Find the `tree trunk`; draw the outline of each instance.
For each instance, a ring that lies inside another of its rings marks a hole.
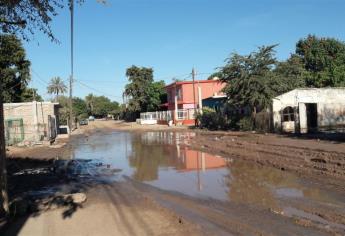
[[[256,108],[256,106],[253,107],[252,118],[252,129],[255,130],[256,126],[255,124],[257,111]]]
[[[8,215],[9,213],[9,207],[7,189],[7,181],[6,160],[6,156],[5,135],[4,120],[3,99],[3,93],[2,84],[0,81],[0,192],[1,190],[0,197],[0,205],[1,203],[0,215]]]

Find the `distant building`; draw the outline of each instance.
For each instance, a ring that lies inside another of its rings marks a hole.
[[[276,131],[300,133],[307,133],[320,131],[345,129],[345,88],[308,88],[306,89],[296,89],[278,96],[274,98],[272,106],[274,127]]]
[[[59,105],[58,103],[46,102],[28,102],[26,103],[5,103],[4,106],[5,131],[6,143],[9,145],[11,145],[23,142],[36,142],[46,140],[48,141],[56,138],[59,125],[58,113]]]
[[[225,83],[223,83],[218,80],[200,80],[194,82],[195,101],[194,102],[193,85],[193,81],[189,81],[175,82],[165,87],[167,93],[168,99],[168,103],[163,105],[169,110],[175,110],[175,100],[177,100],[177,109],[185,109],[198,108],[202,100],[210,97],[224,94],[220,91],[225,87]]]
[[[140,118],[136,121],[141,124],[177,124],[190,125],[195,124],[196,110],[198,113],[202,108],[202,100],[214,96],[223,96],[222,89],[227,85],[219,80],[215,79],[213,80],[203,80],[195,81],[193,87],[193,81],[189,81],[175,82],[166,86],[165,88],[167,93],[167,103],[161,105],[163,111],[141,113]],[[194,92],[192,91],[194,86]]]

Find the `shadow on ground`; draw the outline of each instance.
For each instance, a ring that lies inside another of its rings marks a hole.
[[[8,190],[11,216],[5,220],[4,216],[0,216],[3,222],[0,226],[0,235],[17,235],[29,217],[36,217],[46,211],[59,208],[63,208],[62,218],[64,219],[72,216],[78,209],[82,208],[82,204],[76,203],[75,198],[76,193],[84,192],[95,184],[85,178],[81,180],[78,176],[68,175],[64,173],[57,173],[54,168],[54,159],[41,160],[26,158],[18,158],[12,157],[7,159]],[[10,227],[10,234],[7,232]]]

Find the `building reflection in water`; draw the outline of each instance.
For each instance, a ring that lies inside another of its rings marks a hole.
[[[156,186],[183,192],[192,190],[198,192],[202,191],[207,192],[212,196],[211,192],[220,192],[224,195],[226,195],[223,184],[219,185],[219,177],[226,176],[227,168],[227,159],[199,151],[189,149],[186,145],[190,139],[194,137],[196,133],[191,133],[185,132],[181,133],[175,132],[148,132],[142,134],[138,137],[132,139],[132,150],[128,157],[129,163],[134,169],[132,177],[137,180],[147,182]],[[221,173],[215,173],[221,168]]]
[[[296,175],[287,172],[234,158],[230,163],[229,159],[195,150],[189,148],[188,143],[197,134],[189,132],[152,132],[136,133],[114,132],[107,135],[97,134],[66,147],[64,155],[71,158],[84,159],[98,159],[105,163],[122,170],[121,174],[132,177],[137,180],[144,182],[165,190],[174,191],[188,195],[223,200],[229,200],[234,202],[252,205],[258,205],[268,208],[279,209],[280,199],[287,198],[292,200],[298,198],[306,198],[321,202],[332,202],[337,205],[338,200],[317,188],[305,184]]]
[[[206,170],[213,169],[222,168],[226,166],[226,159],[222,158],[222,157],[209,154],[208,154],[204,152],[193,150],[191,150],[187,148],[183,148],[181,149],[178,145],[177,148],[177,157],[180,163],[178,170],[180,172],[192,171],[196,171],[197,175],[197,182],[198,190],[201,191],[203,186],[202,184],[202,180],[200,176],[200,172],[205,172]]]

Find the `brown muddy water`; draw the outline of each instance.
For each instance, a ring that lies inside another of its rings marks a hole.
[[[289,217],[298,217],[332,227],[338,228],[340,232],[345,232],[345,225],[341,222],[335,222],[315,213],[315,208],[326,207],[330,211],[337,210],[337,215],[344,216],[345,203],[344,197],[336,193],[323,190],[309,181],[304,180],[293,174],[288,172],[232,158],[224,157],[191,149],[188,146],[188,142],[196,133],[159,131],[153,132],[131,133],[127,132],[97,133],[78,140],[73,146],[71,154],[73,159],[82,160],[90,160],[94,163],[99,162],[101,167],[96,172],[91,168],[85,171],[89,174],[110,181],[119,181],[126,180],[122,177],[129,177],[137,181],[145,183],[160,189],[201,199],[235,202],[241,204],[253,205],[268,209],[277,214],[283,214]]]

